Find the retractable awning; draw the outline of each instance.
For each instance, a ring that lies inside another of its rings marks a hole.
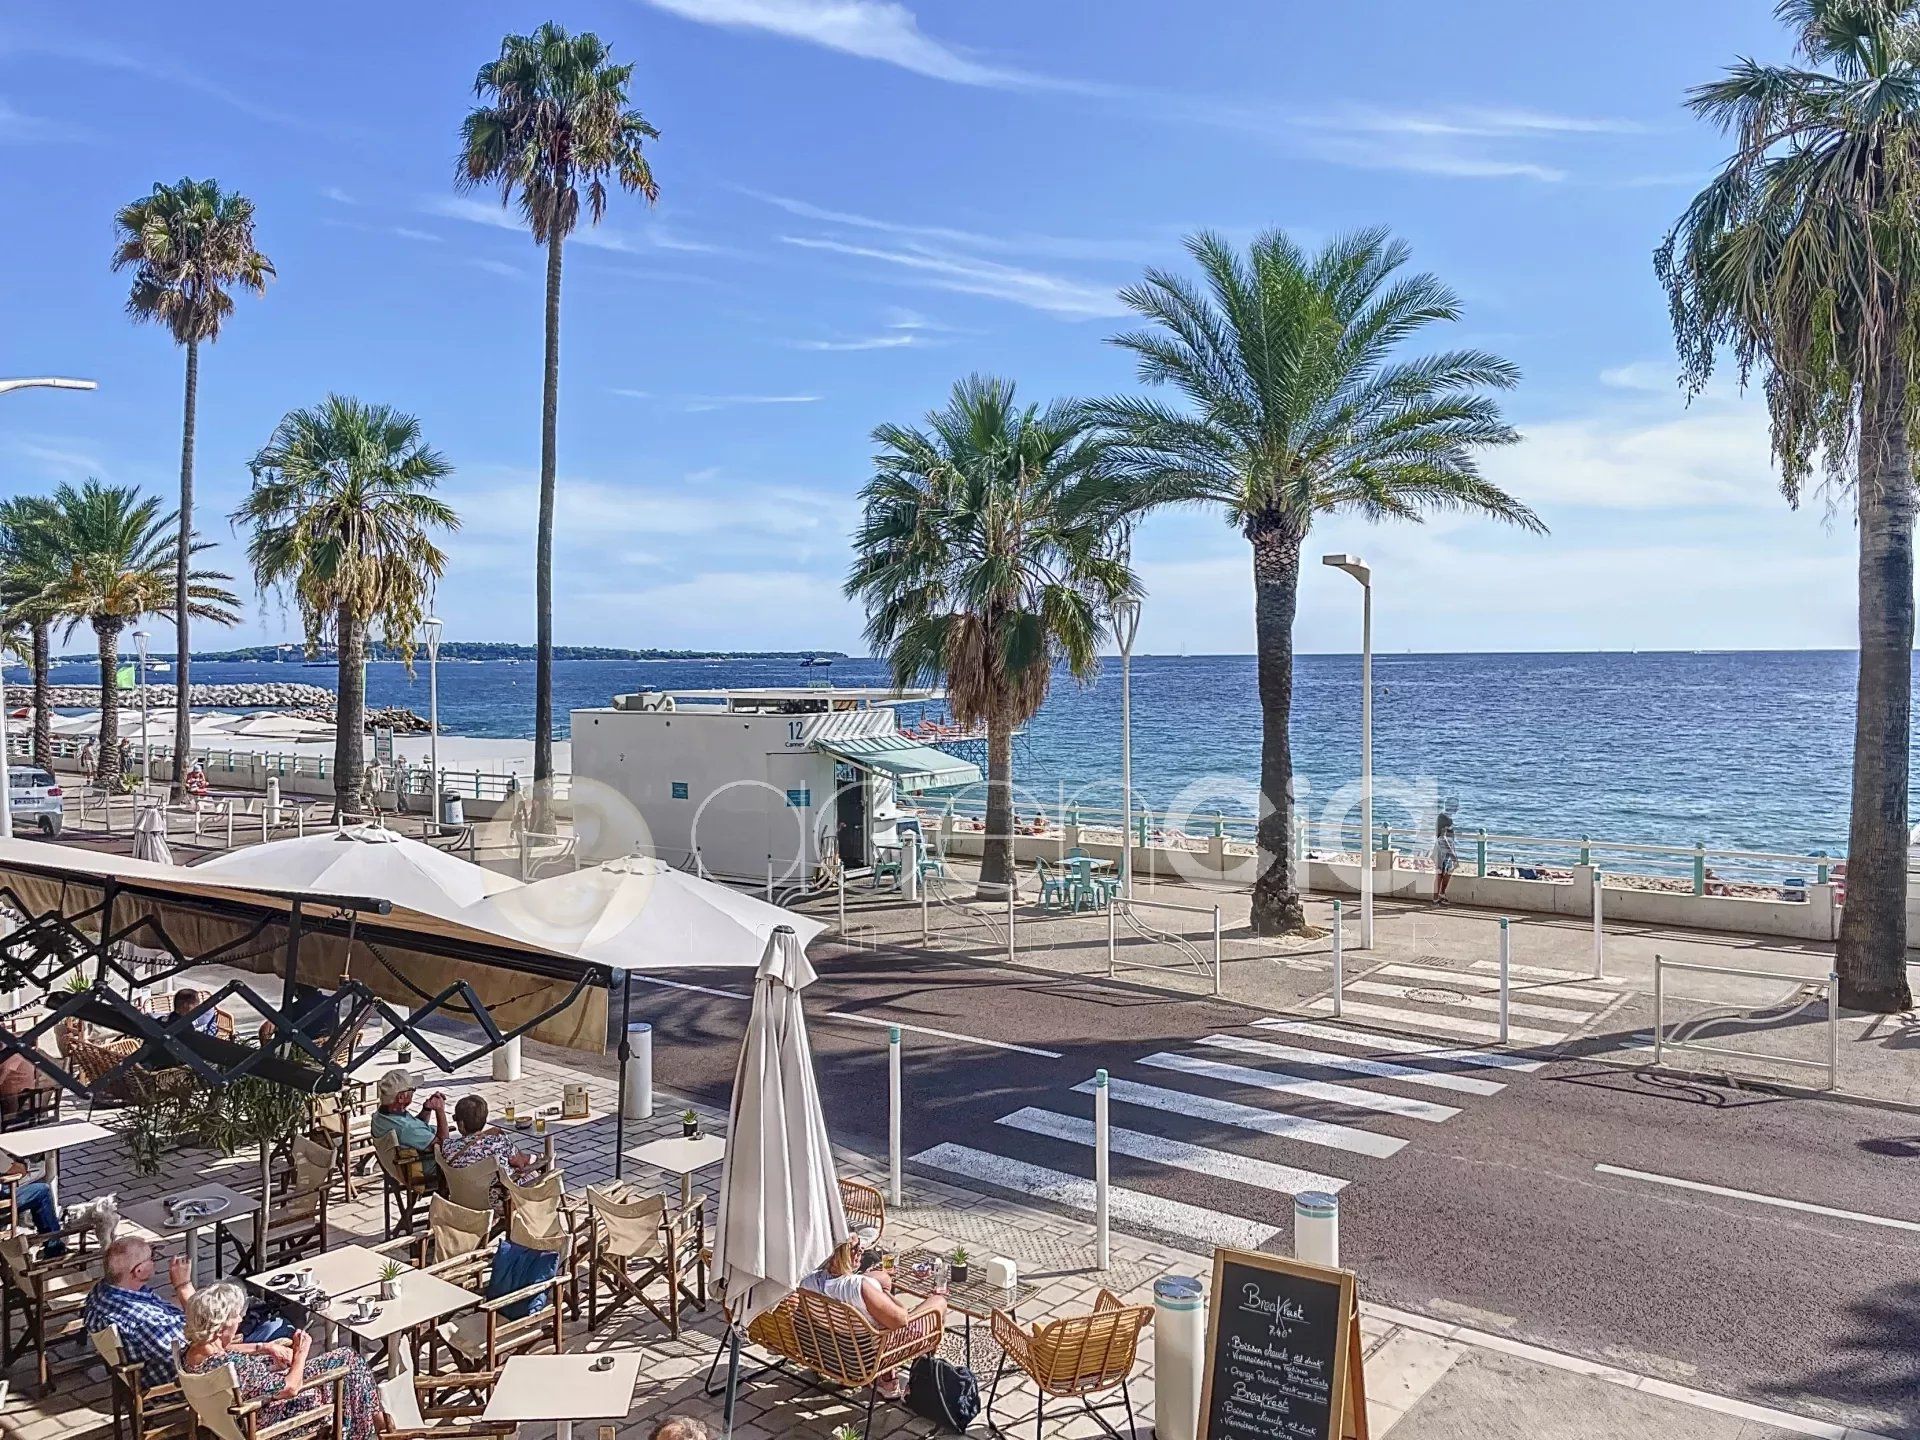
[[[961,788],[982,782],[982,773],[976,765],[897,734],[821,739],[816,742],[821,750],[855,766],[888,776],[904,792]]]

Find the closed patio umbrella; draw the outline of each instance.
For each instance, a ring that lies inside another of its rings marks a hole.
[[[740,1337],[751,1320],[789,1295],[848,1232],[809,1045],[800,992],[816,977],[794,930],[782,927],[771,935],[756,978],[751,1012],[733,1084],[729,1129],[720,1187],[714,1265],[731,1323],[726,1409],[729,1431],[738,1379]]]
[[[141,811],[134,826],[132,840],[132,855],[134,859],[169,865],[174,864],[166,834],[164,812],[159,806],[149,806]]]

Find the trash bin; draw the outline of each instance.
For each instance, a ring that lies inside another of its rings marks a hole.
[[[440,824],[448,826],[459,826],[464,824],[464,815],[462,799],[456,792],[444,791],[440,798]]]
[[[652,1026],[645,1022],[631,1022],[626,1026],[628,1053],[623,1072],[622,1103],[623,1112],[628,1119],[643,1120],[652,1118],[654,1109],[652,1079]]]
[[[1205,1351],[1206,1303],[1202,1280],[1193,1276],[1165,1276],[1155,1281],[1154,1360],[1156,1389],[1154,1437],[1158,1440],[1193,1440],[1197,1432]]]

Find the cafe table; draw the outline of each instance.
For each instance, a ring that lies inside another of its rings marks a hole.
[[[498,1115],[490,1115],[489,1120],[507,1132],[517,1146],[527,1141],[537,1140],[543,1144],[545,1166],[551,1170],[555,1160],[555,1136],[558,1131],[574,1129],[605,1119],[609,1112],[589,1110],[585,1115],[567,1117],[558,1102],[528,1110],[515,1106],[514,1118],[509,1121],[503,1109]],[[523,1127],[522,1121],[530,1122]]]
[[[192,1188],[173,1192],[163,1197],[127,1205],[121,1212],[122,1219],[159,1239],[182,1234],[185,1238],[185,1256],[190,1277],[196,1273],[199,1232],[224,1221],[231,1223],[258,1209],[257,1197],[212,1181]],[[175,1219],[174,1206],[190,1200],[203,1202],[212,1207],[195,1218]],[[220,1262],[216,1251],[216,1271]]]
[[[113,1132],[91,1121],[66,1121],[0,1133],[0,1152],[22,1161],[44,1157],[46,1182],[57,1206],[59,1202],[58,1156],[61,1150],[111,1137]]]
[[[972,1326],[974,1320],[988,1321],[996,1310],[1017,1318],[1019,1306],[1037,1294],[1037,1285],[1022,1281],[1011,1287],[990,1284],[970,1271],[968,1281],[948,1281],[948,1315],[961,1315],[963,1322],[964,1363],[972,1369]],[[925,1249],[916,1249],[899,1256],[891,1273],[893,1288],[900,1294],[923,1298],[932,1294],[931,1272],[935,1260],[946,1261],[946,1257]]]
[[[280,1295],[283,1287],[273,1283],[283,1276],[309,1272],[311,1283],[330,1296],[344,1295],[378,1282],[381,1272],[392,1257],[356,1243],[335,1247],[319,1254],[248,1276],[247,1283],[268,1296]]]
[[[474,1306],[482,1297],[433,1274],[406,1266],[397,1280],[398,1293],[394,1299],[380,1299],[378,1282],[341,1294],[335,1293],[326,1304],[311,1313],[365,1340],[384,1343],[390,1377],[411,1371],[411,1358],[403,1342],[406,1336],[420,1327]],[[372,1311],[365,1319],[359,1318],[358,1301],[365,1296]]]
[[[696,1138],[677,1136],[663,1138],[646,1143],[629,1152],[633,1161],[681,1176],[681,1209],[686,1210],[692,1203],[692,1176],[695,1172],[723,1163],[726,1151],[725,1137],[703,1135]]]
[[[624,1421],[630,1412],[642,1354],[635,1350],[606,1350],[592,1353],[517,1355],[507,1358],[482,1417],[486,1422],[553,1423],[556,1440],[571,1440],[575,1421]]]

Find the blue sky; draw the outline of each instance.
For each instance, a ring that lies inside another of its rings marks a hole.
[[[1778,498],[1759,404],[1727,390],[1684,405],[1650,252],[1724,147],[1680,108],[1683,91],[1743,53],[1781,56],[1786,42],[1760,0],[1298,4],[887,3],[883,0],[574,0],[550,10],[498,4],[271,6],[196,0],[183,24],[116,0],[76,7],[15,1],[0,17],[0,158],[17,205],[1,240],[0,373],[79,373],[101,381],[94,395],[22,392],[0,400],[0,489],[30,491],[90,475],[170,493],[176,487],[181,357],[160,330],[125,320],[126,277],[108,270],[113,210],[161,179],[212,176],[256,200],[259,242],[280,272],[264,299],[247,299],[202,362],[199,467],[202,527],[228,569],[243,569],[226,517],[245,489],[246,463],[284,412],[338,390],[412,410],[457,469],[446,491],[466,519],[440,601],[450,638],[529,639],[539,412],[540,251],[491,197],[455,193],[452,160],[474,73],[507,34],[549,19],[598,33],[637,68],[633,95],[655,125],[659,206],[617,197],[603,226],[569,245],[563,324],[557,631],[562,642],[704,647],[859,647],[860,616],[838,593],[874,423],[915,419],[972,369],[1008,374],[1033,398],[1130,389],[1116,290],[1148,265],[1181,266],[1180,236],[1204,225],[1241,238],[1277,225],[1309,244],[1363,224],[1386,223],[1464,297],[1466,318],[1440,340],[1497,349],[1525,372],[1509,411],[1527,438],[1489,468],[1552,525],[1545,539],[1459,519],[1419,527],[1324,523],[1310,549],[1360,551],[1376,566],[1378,645],[1389,650],[1851,646],[1851,523],[1816,498],[1796,514]],[[1152,517],[1135,550],[1149,590],[1140,645],[1149,652],[1245,652],[1252,637],[1249,547],[1213,514]],[[1304,579],[1297,641],[1305,651],[1356,648],[1352,582],[1315,566]],[[292,618],[256,602],[235,642],[289,638]]]

